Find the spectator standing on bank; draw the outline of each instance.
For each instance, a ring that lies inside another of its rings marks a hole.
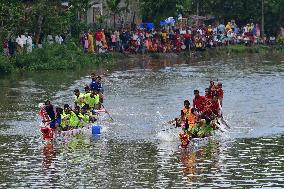
[[[44,38],[44,34],[42,31],[39,36],[38,44],[38,48],[42,48],[42,46]]]
[[[33,43],[31,34],[29,34],[26,41],[27,47],[27,53],[31,53],[32,51],[32,49]]]
[[[53,44],[54,43],[53,38],[53,37],[50,33],[47,37],[48,42],[49,44]]]
[[[9,39],[8,43],[9,53],[11,56],[14,56],[16,52],[16,41],[15,43],[16,40],[14,35],[12,34]]]
[[[3,43],[3,52],[5,56],[9,56],[9,50],[8,45],[8,41],[6,38]]]
[[[92,32],[88,32],[88,52],[90,53],[94,53],[94,40]]]
[[[20,36],[19,34],[16,39],[16,44],[17,54],[22,54],[23,52],[24,44],[23,40]]]

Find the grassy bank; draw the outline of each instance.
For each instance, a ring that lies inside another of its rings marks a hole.
[[[26,70],[30,71],[37,70],[61,70],[76,69],[88,65],[103,63],[107,63],[112,62],[113,57],[110,55],[103,56],[92,54],[85,53],[74,43],[70,43],[63,45],[55,45],[57,44],[49,45],[45,45],[44,48],[38,49],[34,49],[32,53],[28,54],[18,55],[14,57],[6,57],[0,54],[0,73],[9,73],[13,71]]]
[[[203,56],[204,58],[208,57],[229,56],[252,54],[258,54],[262,55],[273,54],[283,54],[284,56],[284,49],[279,46],[275,46],[259,45],[248,46],[242,45],[231,45],[227,46],[223,46],[215,48],[209,49],[200,54],[200,56]]]
[[[28,54],[20,55],[13,57],[6,57],[0,54],[0,73],[9,73],[13,71],[30,70],[28,71],[39,70],[60,70],[77,69],[89,65],[95,65],[101,63],[106,64],[110,64],[114,62],[113,60],[118,60],[132,58],[136,58],[141,55],[127,55],[120,53],[111,53],[107,55],[103,56],[92,54],[84,53],[75,43],[71,43],[71,42],[65,45],[47,45],[40,49],[34,49],[32,53]],[[250,54],[271,55],[271,54],[284,56],[284,49],[278,46],[272,46],[256,45],[252,46],[236,45],[232,45],[228,46],[225,46],[209,49],[204,50],[206,51],[194,52],[189,53],[185,52],[179,54],[171,53],[153,53],[145,54],[145,56],[151,59],[161,59],[178,58],[194,60],[231,56],[237,56],[241,55]]]
[[[172,53],[165,53],[167,54],[161,53],[156,53],[148,54],[149,57],[153,59],[158,59],[169,58],[174,57],[172,58],[178,57],[184,59],[194,59],[198,58],[204,59],[220,57],[233,56],[245,55],[252,54],[257,54],[264,55],[273,54],[284,55],[284,50],[282,47],[278,46],[257,45],[252,46],[238,45],[230,45],[228,46],[224,46],[208,49],[201,51],[196,51],[186,52],[182,52],[178,54]]]

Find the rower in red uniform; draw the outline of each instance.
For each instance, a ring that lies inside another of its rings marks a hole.
[[[207,89],[206,87],[205,92],[205,97],[206,101],[210,100],[214,99],[213,98],[208,87]]]
[[[222,103],[224,95],[224,92],[222,88],[222,82],[218,82],[218,86],[217,84],[218,87],[217,92],[218,90],[219,99],[221,107],[222,107]]]
[[[200,113],[203,112],[204,108],[205,101],[206,101],[204,96],[200,96],[199,94],[199,90],[194,90],[194,94],[195,98],[193,100],[193,109],[194,107],[197,111],[198,112]]]
[[[211,103],[211,109],[214,114],[218,116],[220,116],[220,108],[219,97],[216,95],[214,95],[212,100]]]
[[[211,90],[214,85],[214,81],[210,80],[209,90],[211,91]]]

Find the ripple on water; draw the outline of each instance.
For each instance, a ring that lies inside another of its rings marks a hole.
[[[45,98],[50,98],[57,106],[72,102],[71,92],[76,88],[83,89],[84,84],[89,82],[89,78],[79,76],[77,81],[67,81],[69,76],[60,75],[60,81],[55,81],[49,77],[42,81],[38,78],[17,82],[10,87],[9,82],[0,80],[0,85],[4,87],[0,92],[3,98],[0,104],[1,111],[0,116],[1,123],[0,138],[0,188],[122,188],[248,188],[252,187],[261,188],[284,187],[284,158],[283,151],[284,139],[282,135],[274,136],[274,134],[284,132],[282,121],[283,109],[283,89],[278,86],[283,86],[284,64],[271,61],[265,62],[250,57],[221,60],[204,61],[197,63],[175,65],[170,68],[165,62],[164,67],[155,67],[155,69],[142,69],[140,65],[129,71],[118,71],[105,78],[105,82],[107,90],[105,104],[116,122],[108,125],[106,134],[98,138],[86,136],[60,145],[42,144],[38,131],[38,120],[34,118],[37,111],[37,104]],[[231,127],[230,134],[218,138],[199,147],[194,146],[186,151],[178,149],[177,132],[160,123],[170,120],[178,115],[185,99],[192,101],[192,91],[197,88],[203,93],[209,79],[222,80],[225,92],[224,107],[224,115]],[[166,134],[160,130],[167,130]]]

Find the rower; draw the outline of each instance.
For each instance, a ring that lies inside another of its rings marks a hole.
[[[224,95],[224,92],[222,88],[222,82],[218,82],[218,86],[217,84],[218,87],[217,92],[218,90],[220,104],[222,108],[222,103]]]
[[[99,76],[95,77],[95,81],[93,78],[93,74],[92,76],[92,81],[90,85],[90,89],[92,90],[96,90],[103,94],[104,91],[101,81],[102,80],[101,76]]]
[[[100,97],[97,90],[92,90],[92,92],[90,93],[85,94],[84,99],[84,103],[88,105],[89,106],[91,110],[96,109],[100,109]]]
[[[54,129],[56,127],[55,123],[56,123],[55,119],[56,117],[56,111],[54,107],[51,103],[50,100],[46,100],[45,103],[45,110],[47,114],[49,117],[50,121],[49,126],[50,124],[50,128]]]
[[[207,101],[212,99],[213,98],[210,92],[210,90],[211,89],[207,88],[205,90],[205,100]]]
[[[96,78],[95,73],[91,73],[91,81],[90,86],[89,84],[90,89],[94,88],[94,87],[96,84]]]
[[[55,126],[55,130],[58,131],[62,121],[61,118],[61,114],[63,113],[63,109],[59,107],[56,107],[56,111]]]
[[[85,92],[82,94],[84,95],[88,93],[92,93],[91,92],[89,85],[86,85],[84,88]]]
[[[211,103],[212,103],[211,105],[211,109],[214,114],[218,116],[221,116],[221,110],[220,112],[221,108],[220,110],[221,105],[220,107],[219,97],[218,95],[214,95],[212,100]]]
[[[211,90],[214,85],[214,81],[212,80],[210,80],[209,90],[211,91]]]
[[[84,94],[81,94],[79,90],[80,89],[75,89],[74,92],[74,102],[75,106],[81,106],[81,108],[84,104]]]
[[[184,123],[184,130],[187,131],[192,130],[195,126],[196,118],[194,110],[195,109],[190,107],[190,102],[187,100],[185,100],[184,103],[184,107],[181,111],[181,120],[183,125]]]
[[[204,96],[200,96],[199,94],[199,90],[194,90],[194,94],[195,98],[193,100],[193,109],[194,107],[197,111],[199,113],[203,112],[205,102],[205,98]]]
[[[67,104],[65,104],[64,107],[63,112],[61,114],[61,125],[60,123],[61,128],[63,131],[67,131],[68,129],[70,118],[71,111],[72,111],[69,105]]]
[[[80,123],[82,119],[82,114],[80,112],[80,107],[78,106],[76,106],[72,112],[71,110],[70,119],[70,124],[71,128],[78,128],[79,125],[80,127]]]

